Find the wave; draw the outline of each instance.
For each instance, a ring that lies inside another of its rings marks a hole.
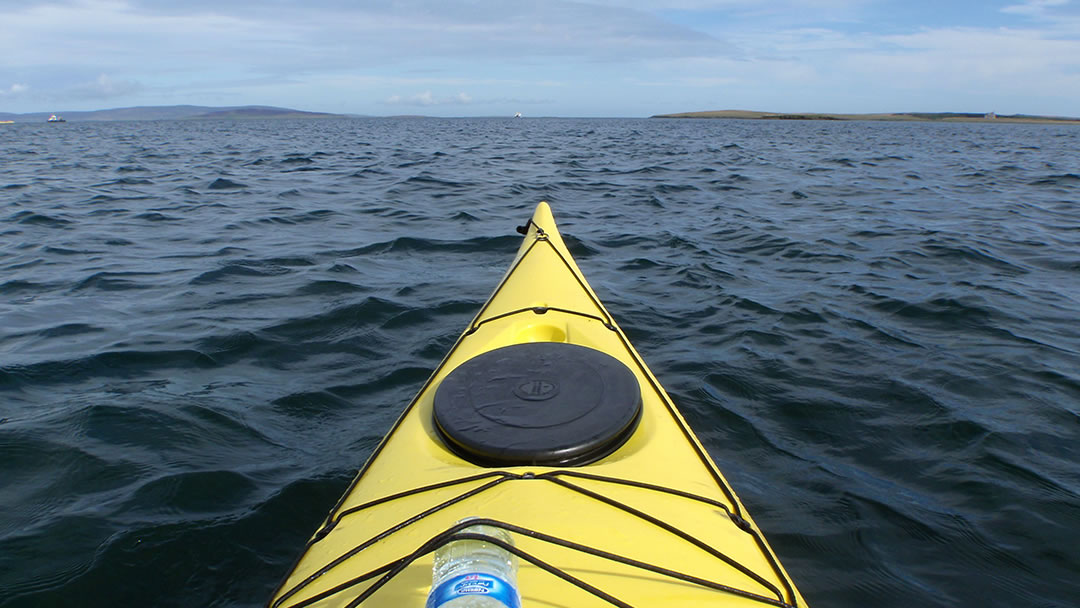
[[[290,273],[291,269],[270,261],[250,260],[243,261],[231,261],[224,264],[220,268],[202,273],[189,282],[193,285],[202,285],[225,282],[240,277],[272,277]]]
[[[70,226],[74,222],[64,218],[37,212],[27,211],[21,211],[11,216],[7,219],[7,223],[58,228],[65,228]]]
[[[349,250],[341,250],[333,252],[334,256],[346,258],[366,255],[393,254],[416,252],[478,252],[490,250],[509,250],[520,244],[520,238],[507,235],[495,237],[476,237],[469,239],[457,241],[440,240],[409,237],[399,237],[390,241],[380,242]]]
[[[1075,186],[1080,184],[1080,174],[1068,173],[1063,174],[1058,174],[1043,176],[1028,183],[1033,186]]]
[[[93,187],[104,187],[117,185],[121,186],[138,185],[151,185],[155,184],[152,180],[144,178],[129,177],[125,177],[98,183],[93,185]]]
[[[207,188],[211,190],[239,190],[249,188],[246,184],[219,177],[210,183]]]
[[[216,366],[216,362],[211,356],[193,349],[151,351],[145,350],[115,350],[67,360],[52,360],[35,363],[7,365],[0,367],[7,380],[7,384],[17,386],[44,386],[70,384],[93,378],[129,377],[135,375],[171,369],[204,368]]]

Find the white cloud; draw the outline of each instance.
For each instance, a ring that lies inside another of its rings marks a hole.
[[[984,111],[992,109],[1005,113],[1076,114],[1075,100],[1080,98],[1080,39],[1057,36],[1048,28],[932,28],[894,35],[806,28],[771,32],[748,32],[732,38],[748,50],[745,58],[716,57],[649,62],[638,84],[655,88],[663,86],[683,91],[684,98],[703,107],[793,111],[866,112],[885,111]]]
[[[30,90],[30,86],[22,83],[13,83],[8,89],[0,89],[0,97],[15,97],[20,96],[26,93]]]
[[[762,2],[758,0],[587,0],[591,4],[597,4],[648,11],[680,10],[699,11],[716,11],[736,9],[762,9]],[[788,10],[794,6],[804,10],[837,9],[845,9],[866,5],[870,0],[779,0],[770,3],[773,10]]]
[[[468,105],[473,103],[472,97],[464,92],[460,92],[455,95],[440,97],[435,97],[431,91],[426,91],[409,96],[393,95],[385,99],[383,103],[390,105],[417,106],[435,106],[458,105]]]
[[[131,80],[117,80],[105,74],[100,74],[96,79],[90,82],[81,83],[63,91],[59,96],[64,98],[83,99],[106,99],[127,96],[141,91],[145,88],[141,83]]]
[[[1021,4],[1011,5],[1002,8],[1000,12],[1007,13],[1025,15],[1033,17],[1046,17],[1048,12],[1047,9],[1067,5],[1070,0],[1025,0]]]
[[[961,82],[979,82],[999,88],[1006,86],[1014,89],[1023,81],[1043,80],[1040,89],[1059,89],[1062,83],[1055,75],[1080,74],[1080,40],[1065,40],[1053,38],[1038,30],[1014,29],[1000,29],[990,30],[963,28],[925,30],[912,34],[883,37],[882,41],[900,50],[893,53],[874,53],[870,58],[892,57],[902,59],[900,64],[890,61],[894,68],[908,65],[904,72],[941,76],[952,87]]]
[[[92,65],[109,67],[142,61],[149,70],[197,66],[205,71],[225,60],[243,69],[270,71],[397,64],[415,59],[498,59],[506,56],[573,57],[583,60],[632,61],[642,56],[681,56],[730,52],[734,49],[717,39],[639,11],[560,0],[537,3],[508,3],[501,0],[476,0],[472,2],[369,2],[353,5],[262,3],[246,8],[245,3],[179,4],[162,8],[111,0],[85,0],[71,4],[33,4],[7,12],[0,22],[0,66]]]
[[[999,112],[1066,113],[1060,109],[1074,104],[1068,101],[1080,98],[1080,40],[1056,38],[1042,30],[943,28],[902,35],[880,37],[876,47],[869,52],[840,58],[835,64],[836,72],[845,74],[854,82],[861,80],[866,86],[897,94],[897,100],[907,98],[909,103],[921,100],[924,108],[938,99],[955,99],[965,112],[996,108]]]

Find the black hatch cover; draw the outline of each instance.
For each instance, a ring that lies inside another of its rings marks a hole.
[[[641,392],[635,375],[620,361],[598,350],[565,343],[539,342],[507,346],[474,357],[453,370],[439,385],[434,396],[434,423],[447,445],[460,456],[482,466],[540,465],[545,466],[582,465],[602,458],[621,446],[635,429],[642,410]]]

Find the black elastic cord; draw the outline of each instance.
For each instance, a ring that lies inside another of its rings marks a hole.
[[[791,604],[725,585],[637,560],[624,557],[536,531],[491,519],[477,518],[458,523],[430,539],[413,552],[367,573],[349,580],[295,605],[295,608],[303,608],[380,575],[379,579],[365,589],[346,606],[353,608],[358,606],[370,597],[419,558],[448,543],[460,540],[480,540],[497,546],[559,578],[619,608],[634,608],[630,604],[538,558],[514,545],[488,535],[463,531],[470,527],[480,525],[495,527],[548,543],[704,587],[733,594],[748,599],[780,608],[794,608]]]
[[[495,520],[477,518],[456,524],[409,555],[294,604],[292,608],[302,608],[378,576],[383,575],[349,606],[358,605],[419,557],[444,544],[451,535],[472,525],[492,525],[546,542],[698,585],[780,607],[795,607],[794,595],[789,593],[792,603],[784,602],[782,592],[774,585],[735,560],[686,532],[626,504],[559,478],[570,477],[660,492],[718,507],[732,516],[727,506],[713,499],[683,491],[647,483],[568,470],[554,470],[539,474],[530,472],[518,474],[500,470],[419,487],[374,500],[341,512],[334,519],[335,526],[344,517],[378,505],[426,492],[485,479],[489,481],[412,516],[347,551],[304,579],[275,601],[272,606],[278,606],[323,575],[379,541],[432,514],[477,495],[499,484],[513,480],[543,480],[609,505],[654,525],[696,546],[717,559],[727,564],[777,595],[775,599],[684,573],[643,562]],[[508,547],[504,547],[548,572],[620,607],[629,605],[535,557]],[[764,542],[753,528],[745,529],[732,519],[733,523],[753,536],[759,547]]]
[[[314,581],[350,558],[379,541],[408,526],[438,511],[463,501],[507,480],[519,478],[518,475],[501,471],[495,471],[412,489],[368,502],[341,512],[321,535],[325,537],[329,529],[341,521],[343,517],[377,505],[429,491],[493,477],[498,478],[453,497],[431,508],[420,512],[371,538],[334,559],[298,583],[274,602],[271,606],[276,607]]]
[[[777,587],[749,568],[743,565],[733,558],[714,548],[697,538],[663,521],[640,510],[613,499],[561,479],[551,476],[551,481],[588,497],[619,509],[662,529],[667,532],[680,538],[706,552],[715,558],[727,564],[764,587],[775,593],[779,601],[783,602],[783,594]]]
[[[475,332],[482,326],[487,323],[503,319],[507,317],[523,313],[531,312],[535,314],[542,315],[552,311],[557,312],[574,315],[598,321],[607,329],[614,331],[614,327],[611,323],[600,317],[592,314],[557,307],[537,306],[532,306],[514,310],[499,314],[485,319],[473,325],[466,331],[465,335],[470,335]]]

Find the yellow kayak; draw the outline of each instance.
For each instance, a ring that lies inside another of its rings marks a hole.
[[[512,264],[495,291],[362,468],[353,483],[305,547],[298,561],[274,593],[270,607],[423,607],[432,585],[433,553],[441,544],[468,537],[466,527],[478,523],[503,529],[513,541],[504,548],[518,556],[517,586],[523,608],[759,606],[806,606],[803,599],[762,534],[655,377],[594,293],[564,244],[547,204],[541,201],[530,221],[518,230],[526,236]]]

